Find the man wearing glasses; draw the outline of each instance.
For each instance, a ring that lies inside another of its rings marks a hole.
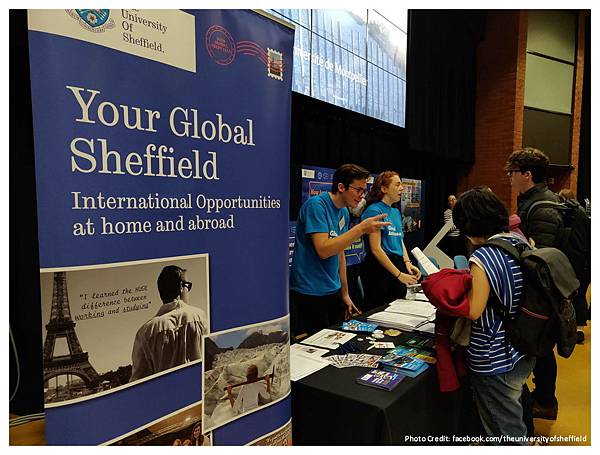
[[[354,208],[360,203],[366,191],[369,172],[356,164],[344,164],[334,172],[331,190],[309,198],[301,207],[297,221],[295,246],[290,276],[290,299],[291,329],[294,335],[306,332],[310,334],[359,312],[349,296],[346,275],[346,263],[343,250],[364,234],[374,232],[391,223],[382,221],[384,214],[368,218],[348,230],[349,218],[348,207]]]
[[[540,150],[533,148],[525,148],[511,153],[505,166],[511,185],[517,192],[518,214],[521,220],[520,228],[527,238],[532,239],[536,247],[556,247],[563,222],[560,214],[555,208],[545,207],[534,208],[528,218],[529,207],[535,202],[540,201],[560,202],[558,196],[547,188],[545,181],[546,170],[550,159]],[[555,394],[557,371],[557,364],[553,350],[549,355],[537,358],[535,367],[533,371],[534,377],[535,389],[532,393],[533,399],[532,409],[533,417],[551,420],[557,420],[558,404]]]
[[[192,283],[187,281],[186,270],[174,265],[170,265],[163,268],[157,280],[158,292],[163,303],[154,317],[140,327],[135,338],[132,354],[132,374],[129,382],[202,358],[202,335],[207,333],[206,324],[206,316],[202,310],[188,304],[188,295],[192,288]]]

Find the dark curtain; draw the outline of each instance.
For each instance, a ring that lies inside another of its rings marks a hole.
[[[484,35],[485,23],[485,13],[477,10],[410,10],[408,23],[406,127],[408,134],[408,153],[405,160],[418,161],[418,178],[427,179],[426,239],[430,239],[443,224],[442,214],[446,207],[448,195],[455,193],[459,179],[468,172],[474,161],[476,79],[477,71],[477,48]]]
[[[579,156],[578,171],[577,198],[584,207],[584,199],[588,197],[591,201],[591,142],[590,125],[590,76],[591,56],[590,51],[591,43],[590,28],[591,24],[590,15],[587,15],[585,23],[585,29],[584,64],[583,85],[581,114]]]
[[[414,178],[405,165],[406,150],[406,132],[404,128],[335,106],[295,92],[292,95],[291,165],[290,174],[290,220],[296,220],[301,203],[301,165],[336,168],[345,163],[356,163],[375,173],[389,169],[398,171],[402,176]]]
[[[10,334],[14,341],[10,346],[10,395],[16,394],[9,404],[10,412],[19,415],[43,412],[42,344],[42,330],[40,296],[35,174],[34,161],[31,96],[29,70],[27,21],[26,10],[11,10],[9,16],[9,79],[10,92],[9,99],[10,127],[9,146],[9,286],[9,310]]]

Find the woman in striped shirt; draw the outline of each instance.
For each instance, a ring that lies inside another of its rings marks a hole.
[[[496,443],[527,445],[527,431],[523,419],[523,408],[520,401],[523,385],[535,365],[535,358],[520,353],[511,344],[506,334],[499,307],[508,315],[515,314],[520,305],[523,286],[521,271],[518,262],[496,247],[484,245],[489,238],[501,238],[514,245],[525,241],[522,237],[508,233],[508,211],[496,195],[485,189],[478,188],[467,191],[460,196],[453,210],[454,223],[476,248],[469,260],[472,277],[472,287],[468,295],[470,307],[469,319],[473,320],[470,341],[467,350],[467,358],[476,405],[484,427],[488,435],[506,438]]]

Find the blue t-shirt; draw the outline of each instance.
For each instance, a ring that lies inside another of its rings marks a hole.
[[[518,361],[525,356],[516,350],[510,343],[506,336],[503,322],[495,307],[489,303],[480,317],[472,323],[470,340],[467,350],[467,359],[470,370],[479,375],[493,375],[511,371]],[[490,292],[493,292],[510,315],[514,315],[519,307],[522,294],[523,282],[521,270],[518,262],[503,251],[493,246],[482,246],[473,253],[469,260],[485,271],[490,284]],[[522,237],[510,234],[502,234],[491,237],[506,239],[514,245],[524,241]]]
[[[328,233],[330,238],[337,237],[348,230],[349,218],[349,213],[346,208],[338,209],[334,204],[328,192],[324,192],[319,195],[311,197],[305,202],[300,210],[296,226],[295,246],[290,277],[290,289],[303,294],[318,296],[333,294],[341,289],[341,283],[339,273],[339,259],[337,254],[325,259],[319,258],[312,241],[311,234],[318,233]]]
[[[404,253],[402,243],[403,237],[402,218],[399,210],[388,205],[382,201],[371,204],[366,208],[361,217],[361,220],[384,213],[389,215],[381,221],[391,222],[391,225],[383,227],[381,230],[381,247],[386,254],[394,254],[402,257]]]

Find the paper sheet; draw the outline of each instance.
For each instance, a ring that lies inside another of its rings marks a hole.
[[[327,349],[321,349],[316,347],[304,345],[297,343],[290,346],[290,350],[296,352],[305,356],[320,358],[321,357],[329,352]]]
[[[430,275],[439,272],[439,270],[424,254],[418,247],[414,247],[411,251],[413,255],[429,276]]]
[[[341,344],[345,343],[357,335],[329,329],[322,329],[322,330],[302,341],[302,344],[316,346],[328,349],[336,349]]]
[[[316,372],[330,364],[328,361],[319,357],[309,354],[304,354],[300,349],[290,349],[290,379],[293,381],[297,381]]]

